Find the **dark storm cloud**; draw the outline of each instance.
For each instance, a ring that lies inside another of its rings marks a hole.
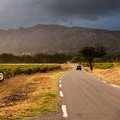
[[[120,13],[120,0],[51,0],[53,1],[49,4],[47,4],[48,9],[53,11],[54,13],[63,16],[61,15],[68,16],[78,16],[82,17],[86,19],[97,19],[102,16],[111,15],[115,14]]]
[[[0,28],[6,29],[10,28],[27,27],[32,26],[38,24],[57,24],[67,26],[71,26],[94,27],[94,25],[97,29],[98,23],[100,29],[102,25],[103,27],[101,28],[110,28],[110,26],[114,29],[120,29],[120,21],[119,23],[120,15],[120,0],[0,0]],[[108,26],[107,27],[108,21],[109,20],[110,21]]]

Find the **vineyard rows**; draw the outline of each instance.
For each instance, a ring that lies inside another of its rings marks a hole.
[[[62,67],[60,65],[54,64],[47,64],[49,65],[45,64],[47,65],[42,64],[44,65],[40,64],[34,65],[35,64],[31,64],[19,65],[21,64],[13,65],[14,64],[10,65],[4,64],[5,65],[0,65],[0,73],[3,73],[4,74],[4,78],[9,78],[13,77],[17,75],[24,74],[28,74],[28,75],[39,72],[44,72],[51,71],[56,69],[60,69]]]

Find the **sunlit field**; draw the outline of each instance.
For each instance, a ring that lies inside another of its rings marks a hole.
[[[18,120],[18,119],[22,120],[25,118],[29,118],[42,115],[46,113],[55,112],[59,112],[60,99],[58,87],[58,82],[61,75],[70,70],[71,70],[71,67],[67,64],[47,64],[42,65],[40,64],[36,65],[32,65],[28,64],[30,65],[0,65],[1,71],[5,73],[6,77],[5,81],[0,82],[0,120]]]
[[[88,66],[90,66],[86,63],[83,64],[86,70],[95,76],[101,79],[102,80],[107,82],[111,84],[119,85],[120,87],[120,62],[108,62],[104,63],[94,63],[93,65],[93,69],[91,72],[90,70]]]

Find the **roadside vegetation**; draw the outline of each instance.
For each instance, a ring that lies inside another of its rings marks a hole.
[[[22,74],[28,74],[28,75],[39,72],[45,72],[54,70],[59,69],[60,69],[61,65],[55,64],[1,64],[0,67],[0,72],[4,74],[4,78],[6,79],[7,78],[15,77],[14,76]]]
[[[89,69],[89,65],[87,63],[83,63],[83,65],[87,71],[91,73],[93,75],[101,79],[102,80],[103,80],[111,84],[119,85],[120,87],[120,62],[108,62],[104,63],[95,63],[93,64],[94,68],[92,71]]]
[[[93,67],[99,69],[108,69],[118,67],[120,67],[120,62],[101,62],[97,63],[93,63]],[[87,63],[83,63],[81,64],[85,67],[89,67],[89,64]]]
[[[28,75],[25,74],[17,75],[14,77],[10,77],[10,79],[5,79],[4,81],[0,83],[0,119],[3,120],[15,120],[19,119],[23,120],[25,118],[30,118],[36,116],[42,115],[46,113],[53,112],[57,112],[59,111],[60,99],[58,89],[58,81],[61,75],[65,73],[67,71],[71,69],[67,64],[63,64],[59,65],[54,65],[57,66],[57,69],[51,69],[51,65],[47,65],[48,66],[50,71],[40,72]],[[26,65],[19,65],[19,69],[20,68],[22,68],[26,69],[27,68]],[[29,65],[29,68],[33,69],[31,68],[33,67],[35,69],[34,65]],[[15,67],[14,65],[7,65],[12,68],[11,69]],[[46,66],[46,65],[39,65],[42,66]],[[16,66],[17,68],[18,66],[18,65]],[[4,68],[5,70],[5,65]]]

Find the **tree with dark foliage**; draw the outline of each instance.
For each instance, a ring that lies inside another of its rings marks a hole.
[[[94,48],[96,47],[87,46],[89,47],[84,47],[80,52],[87,62],[89,63],[91,71],[93,70],[93,62],[95,58],[99,58],[105,55],[106,54],[107,54],[106,50],[103,46],[99,47]]]

